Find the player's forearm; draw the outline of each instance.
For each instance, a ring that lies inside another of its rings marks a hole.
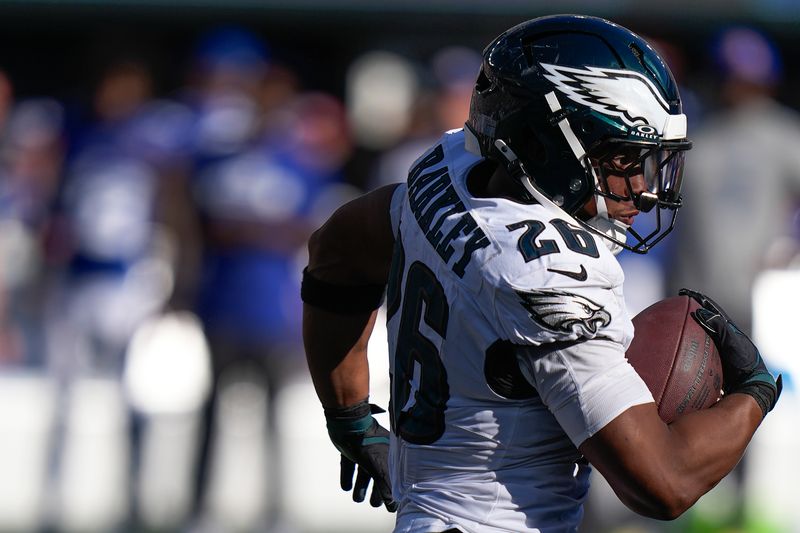
[[[378,312],[345,315],[328,312],[308,304],[304,305],[303,334],[307,361],[314,385],[319,398],[325,407],[339,407],[352,405],[368,397],[369,393],[369,372],[366,347]]]
[[[711,408],[691,413],[677,419],[667,427],[668,433],[666,441],[662,443],[662,451],[655,453],[663,458],[659,475],[664,477],[660,490],[668,489],[672,494],[664,494],[656,501],[655,517],[671,519],[679,516],[731,471],[739,461],[762,418],[761,412],[754,400],[747,395],[732,395],[724,399]]]
[[[624,493],[619,496],[632,510],[649,517],[660,519],[674,519],[682,514],[732,470],[739,461],[762,418],[760,409],[751,397],[743,395],[733,395],[722,400],[712,408],[691,413],[677,419],[668,426],[658,448],[651,451],[653,467],[640,490]]]
[[[741,458],[755,431],[763,419],[762,411],[751,396],[740,394],[733,394],[725,397],[711,408],[695,412],[677,419],[668,426],[671,438],[670,447],[673,451],[673,466],[676,476],[686,480],[687,490],[695,500],[716,484],[735,467]]]
[[[324,406],[331,407],[351,405],[367,398],[369,391],[369,373],[367,357],[367,344],[373,328],[382,293],[388,277],[394,241],[389,213],[394,187],[384,187],[343,205],[309,240],[309,262],[303,288],[304,302],[303,335],[308,364],[317,392]]]
[[[762,412],[754,400],[747,395],[735,394],[725,398],[713,407],[684,415],[668,426],[659,419],[654,403],[631,407],[580,446],[580,450],[603,475],[623,502],[634,511],[645,516],[660,519],[674,519],[694,504],[700,497],[729,473],[740,459],[762,417]]]

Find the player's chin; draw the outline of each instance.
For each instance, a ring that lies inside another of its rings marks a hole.
[[[633,213],[622,213],[616,214],[613,218],[622,223],[628,226],[632,226],[634,222],[636,215],[638,215],[638,211]]]

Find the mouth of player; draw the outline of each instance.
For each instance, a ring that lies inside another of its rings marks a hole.
[[[616,214],[614,217],[615,219],[624,224],[629,226],[633,225],[634,219],[639,213],[638,209],[632,211],[628,211],[621,213]]]

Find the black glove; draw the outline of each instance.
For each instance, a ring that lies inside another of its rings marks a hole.
[[[340,481],[342,489],[346,491],[353,489],[353,500],[357,502],[364,501],[369,480],[373,479],[373,487],[369,503],[375,508],[384,503],[388,511],[393,512],[398,508],[392,497],[388,468],[389,432],[376,421],[372,414],[383,412],[378,406],[368,404],[366,400],[353,406],[333,409],[325,409],[328,432],[331,440],[341,454],[341,474]],[[357,463],[358,473],[353,487],[353,475]]]
[[[758,403],[762,410],[764,417],[775,406],[782,389],[782,376],[778,376],[777,380],[770,374],[757,348],[752,342],[735,324],[719,305],[703,294],[689,289],[681,289],[678,294],[689,296],[702,306],[693,313],[693,317],[708,333],[714,342],[721,356],[723,371],[725,393],[743,393],[752,396]]]

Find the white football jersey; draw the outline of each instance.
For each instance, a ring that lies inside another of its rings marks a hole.
[[[624,357],[634,331],[622,297],[623,272],[600,238],[585,230],[561,210],[504,199],[473,197],[466,188],[466,175],[481,159],[465,150],[463,130],[453,130],[414,164],[406,184],[398,187],[393,200],[392,218],[398,237],[386,296],[392,379],[392,444],[391,465],[394,496],[400,504],[395,532],[429,533],[456,527],[465,533],[502,532],[524,533],[576,531],[582,517],[582,504],[588,489],[589,467],[576,447],[630,406],[653,401],[651,394]]]

